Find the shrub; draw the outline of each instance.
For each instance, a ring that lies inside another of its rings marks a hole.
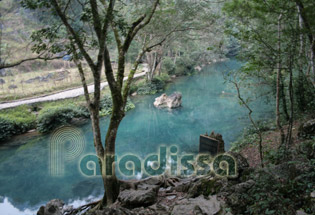
[[[112,103],[112,99],[110,95],[105,95],[100,101],[100,110],[108,109],[112,109],[113,104]]]
[[[173,61],[170,57],[166,57],[163,61],[162,67],[162,71],[166,72],[169,75],[174,75],[175,73],[175,65]]]
[[[171,81],[171,80],[170,76],[166,73],[162,73],[161,75],[156,77],[157,78],[158,78],[165,82],[166,83]]]
[[[132,83],[130,87],[129,94],[130,95],[136,92],[137,92],[139,86],[137,85],[139,84],[133,83]]]
[[[145,87],[146,87],[147,83],[146,80],[143,79],[132,83],[130,89],[129,94],[131,94],[135,92],[137,92],[139,95],[138,89]]]
[[[0,139],[1,141],[5,140],[14,135],[16,135],[24,133],[36,127],[36,119],[35,115],[31,113],[28,106],[24,105],[25,106],[19,106],[19,107],[7,110],[4,110],[0,112]]]
[[[168,74],[162,74],[159,76],[157,76],[152,79],[151,82],[139,82],[138,85],[133,86],[133,92],[137,92],[137,94],[142,95],[151,95],[155,94],[164,90],[167,83],[168,82],[170,81],[170,78]]]
[[[67,105],[69,106],[60,106],[45,108],[44,109],[40,111],[37,121],[37,128],[39,132],[46,133],[52,131],[58,127],[62,125],[69,124],[73,118],[89,118],[89,113],[86,107],[80,107],[72,105]]]
[[[145,83],[144,85],[138,87],[137,92],[137,94],[142,95],[152,95],[157,93],[158,91],[157,86],[154,84],[147,82],[149,83]]]
[[[14,123],[11,121],[7,119],[0,117],[0,141],[6,140],[7,139],[13,135],[14,135],[15,131],[14,127]]]
[[[101,99],[100,104],[100,116],[103,117],[111,114],[112,112],[112,108],[113,104],[112,103],[112,99],[110,95],[106,95]],[[127,103],[125,109],[125,111],[128,111],[136,107],[135,106],[131,101],[128,97]]]
[[[271,167],[268,171],[262,170],[254,172],[251,176],[254,179],[255,183],[250,189],[243,193],[238,193],[238,198],[241,203],[234,208],[237,215],[244,211],[246,212],[241,214],[283,214],[283,215],[296,213],[294,212],[302,206],[305,211],[310,214],[314,214],[314,210],[312,208],[310,199],[308,197],[313,190],[314,186],[314,179],[315,173],[314,168],[310,168],[304,173],[294,178],[289,178],[286,174],[282,175],[278,172],[280,169]],[[289,173],[301,165],[306,165],[310,167],[315,163],[309,160],[310,164],[306,163],[294,164],[291,162],[282,165],[287,168],[283,172]],[[273,173],[275,171],[280,174],[280,176]]]
[[[154,77],[156,78],[153,78],[150,84],[151,84],[151,88],[153,88],[157,90],[158,92],[164,90],[166,83],[163,79],[162,81],[162,78],[158,77]]]
[[[175,74],[178,76],[183,76],[188,75],[194,72],[194,68],[195,64],[190,58],[184,56],[177,59],[176,64]]]

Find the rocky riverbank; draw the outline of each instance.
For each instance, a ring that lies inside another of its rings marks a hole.
[[[312,164],[314,157],[308,157],[301,153],[296,153],[294,158],[295,162],[287,161],[274,165],[263,168],[251,168],[246,160],[240,153],[228,152],[236,158],[238,165],[238,178],[230,178],[218,177],[210,173],[204,176],[193,176],[186,178],[177,178],[164,176],[153,177],[138,181],[123,181],[121,185],[119,197],[115,203],[110,207],[100,210],[88,210],[95,206],[97,202],[74,209],[70,206],[66,206],[59,200],[53,200],[46,205],[41,207],[37,214],[42,215],[80,214],[85,213],[91,215],[152,215],[156,214],[187,215],[191,214],[222,215],[245,214],[283,214],[290,215],[315,214],[314,166]]]

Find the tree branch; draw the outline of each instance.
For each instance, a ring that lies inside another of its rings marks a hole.
[[[253,111],[252,110],[249,106],[244,100],[241,95],[239,86],[237,82],[235,81],[230,80],[230,82],[234,84],[236,88],[238,97],[242,104],[243,105],[247,108],[249,112],[248,115],[251,122],[255,129],[258,133],[259,137],[259,151],[261,163],[261,166],[264,167],[263,159],[262,146],[262,135],[260,130],[253,119],[251,115]]]
[[[7,63],[1,63],[0,65],[0,69],[2,69],[11,68],[19,65],[23,63],[28,61],[39,60],[45,60],[45,61],[58,59],[62,59],[66,54],[62,56],[58,56],[49,58],[45,57],[41,57],[42,55],[43,54],[39,55],[40,56],[24,59],[16,62],[5,64]]]
[[[155,47],[163,44],[163,43],[167,38],[167,36],[160,41],[150,46],[146,47],[145,48],[146,41],[145,39],[144,44],[141,52],[138,54],[137,59],[134,64],[132,70],[131,70],[125,83],[125,85],[123,91],[123,98],[124,104],[126,104],[129,91],[134,75],[136,72],[141,61],[141,60],[145,53],[149,51]]]
[[[92,12],[93,23],[94,29],[98,38],[99,42],[100,43],[102,31],[102,28],[99,14],[98,10],[98,6],[96,0],[89,0]]]
[[[57,0],[52,0],[51,2],[56,11],[58,15],[61,19],[65,26],[73,37],[74,39],[85,59],[91,68],[91,69],[95,71],[96,70],[95,66],[96,67],[92,59],[85,49],[82,41],[79,37],[78,35],[69,23],[67,19],[65,14],[62,12]]]

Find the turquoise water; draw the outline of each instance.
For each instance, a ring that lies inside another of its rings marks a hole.
[[[205,68],[199,74],[179,78],[166,89],[165,93],[170,94],[175,91],[181,92],[183,96],[182,101],[182,107],[174,110],[158,109],[153,106],[154,99],[160,95],[140,96],[132,99],[137,107],[127,113],[119,129],[116,147],[118,156],[128,153],[133,153],[143,158],[152,153],[156,153],[161,144],[168,146],[176,144],[182,153],[198,153],[199,135],[214,130],[222,134],[225,141],[225,148],[229,149],[229,143],[235,141],[242,131],[249,123],[246,109],[240,106],[237,99],[235,90],[232,85],[225,83],[222,74],[232,69],[237,69],[240,65],[237,61],[231,61],[213,64]],[[49,171],[49,145],[50,135],[38,137],[21,146],[0,148],[0,208],[1,214],[32,214],[42,204],[54,198],[62,199],[66,202],[80,203],[88,198],[96,198],[102,195],[103,189],[101,177],[87,177],[80,172],[79,165],[80,159],[85,155],[94,153],[91,127],[89,123],[80,127],[85,143],[84,151],[78,156],[72,155],[73,159],[66,162],[64,166],[64,175],[57,177],[51,175]],[[261,119],[270,117],[272,113],[270,106],[263,98],[251,104],[255,112],[255,117]],[[103,118],[101,126],[104,138],[109,118]]]

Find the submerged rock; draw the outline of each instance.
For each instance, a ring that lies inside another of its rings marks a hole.
[[[182,94],[178,92],[176,92],[168,96],[165,93],[155,99],[154,106],[161,108],[171,108],[171,109],[180,107],[182,103]]]

